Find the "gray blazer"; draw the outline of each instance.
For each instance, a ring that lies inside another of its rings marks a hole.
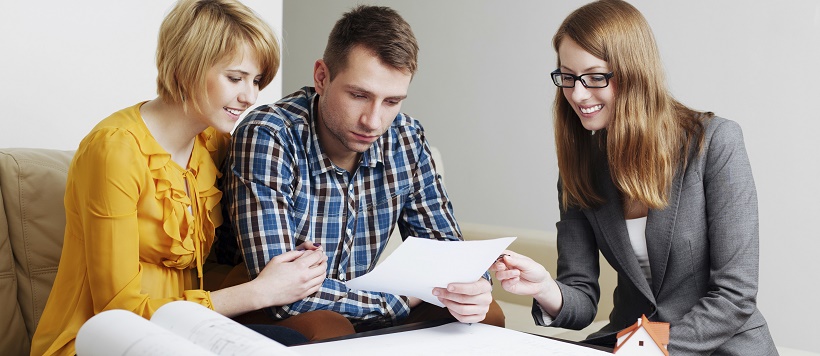
[[[597,171],[597,185],[606,202],[596,209],[563,209],[557,226],[558,256],[557,280],[563,296],[563,308],[549,326],[578,329],[588,326],[594,319],[600,292],[598,284],[598,251],[602,253],[618,274],[618,283],[614,293],[614,305],[609,324],[589,337],[589,342],[613,346],[617,332],[633,324],[644,313],[650,320],[669,322],[671,326],[669,349],[672,355],[773,355],[777,354],[765,320],[756,305],[759,253],[757,196],[741,130],[735,122],[716,117],[705,122],[705,139],[702,153],[691,149],[688,167],[682,172],[678,171],[673,183],[668,207],[662,210],[650,210],[647,218],[646,237],[653,285],[648,283],[639,266],[630,243],[619,194],[611,179],[605,161]],[[534,313],[541,311],[534,305]]]

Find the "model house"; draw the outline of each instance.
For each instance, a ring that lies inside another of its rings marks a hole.
[[[623,330],[617,334],[617,344],[614,350],[614,354],[625,355],[660,355],[669,356],[667,349],[667,345],[669,341],[669,323],[659,322],[651,322],[643,314],[635,324]]]

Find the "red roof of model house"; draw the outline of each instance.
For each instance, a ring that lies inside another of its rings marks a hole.
[[[616,354],[621,349],[621,354],[636,355],[652,355],[654,354],[668,356],[667,346],[669,341],[669,323],[659,322],[651,322],[643,314],[635,324],[621,331],[617,335],[617,344],[613,351]]]

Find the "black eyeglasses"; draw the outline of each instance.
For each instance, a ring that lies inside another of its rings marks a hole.
[[[613,77],[613,72],[605,73],[587,73],[576,76],[568,73],[561,73],[559,68],[550,73],[554,84],[559,87],[566,88],[575,88],[575,81],[581,81],[582,85],[587,88],[603,88],[609,86],[609,79]]]

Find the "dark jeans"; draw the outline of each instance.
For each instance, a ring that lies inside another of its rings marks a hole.
[[[250,324],[245,326],[285,346],[289,346],[308,342],[308,339],[300,333],[292,329],[282,326],[258,324]]]

